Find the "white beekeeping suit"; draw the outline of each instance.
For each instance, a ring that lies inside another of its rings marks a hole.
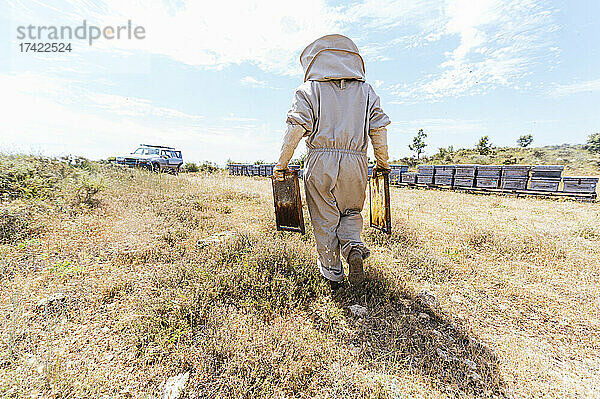
[[[373,145],[378,168],[389,169],[388,161],[386,127],[391,122],[381,108],[379,97],[365,79],[364,63],[355,44],[347,37],[335,34],[322,37],[313,42],[302,52],[300,60],[304,70],[304,83],[296,89],[292,106],[287,115],[288,126],[276,172],[286,169],[296,147],[302,137],[306,137],[307,153],[304,176],[306,197],[317,246],[319,268],[323,276],[333,282],[341,282],[344,277],[340,254],[347,260],[350,266],[349,280],[354,283],[363,281],[363,261],[371,254],[360,237],[363,222],[361,214],[364,205],[367,180],[367,150],[369,137]]]

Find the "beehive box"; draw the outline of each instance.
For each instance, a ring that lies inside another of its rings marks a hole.
[[[392,164],[391,166],[390,164],[391,172],[396,172],[399,174],[403,173],[408,171],[408,166],[406,165],[402,165]]]
[[[474,180],[476,180],[472,177],[455,176],[454,179],[454,187],[465,187],[463,188],[469,187],[473,187],[474,185]]]
[[[402,183],[415,184],[416,182],[417,177],[417,173],[411,172],[406,172],[401,174],[401,181]]]
[[[431,174],[417,174],[417,184],[425,184],[429,185],[433,184],[433,175]]]
[[[373,173],[374,165],[370,164],[368,166],[368,176],[371,177]]]
[[[274,166],[276,165],[272,164],[266,164],[265,167],[265,176],[272,176],[273,174]]]
[[[472,165],[465,164],[461,165],[455,165],[455,176],[468,177],[474,178],[475,177],[477,165]]]
[[[582,193],[587,193],[591,194],[596,192],[597,182],[598,184],[598,178],[592,177],[563,177],[563,192]]]
[[[499,184],[499,177],[480,177],[479,174],[476,180],[476,187],[481,188],[498,188]]]
[[[421,175],[433,175],[434,173],[434,166],[432,165],[418,165],[417,170],[418,168],[418,174]]]
[[[437,173],[434,177],[434,183],[435,185],[444,186],[452,186],[453,182],[453,176],[449,175],[437,175]]]
[[[503,166],[497,165],[481,165],[477,166],[477,177],[498,177],[501,175],[502,167]]]
[[[557,192],[559,187],[560,182],[560,178],[534,178],[532,177],[530,181],[529,189],[534,191]]]
[[[453,176],[455,171],[455,166],[453,165],[435,165],[434,168],[434,175],[436,175]]]
[[[536,165],[531,167],[531,176],[538,178],[560,178],[564,169],[564,165]]]
[[[524,165],[506,165],[502,167],[502,177],[518,177],[525,178],[529,176],[529,172],[532,166]]]
[[[501,188],[507,190],[526,190],[527,188],[528,178],[526,177],[511,177],[507,178],[503,177],[501,180]]]

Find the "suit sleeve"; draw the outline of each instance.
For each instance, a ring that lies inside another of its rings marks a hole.
[[[379,129],[385,127],[391,123],[390,119],[385,113],[381,107],[380,102],[380,98],[375,92],[372,87],[370,87],[369,94],[368,114],[369,124],[369,131]]]
[[[307,134],[313,131],[314,118],[314,114],[312,106],[308,98],[307,94],[302,87],[301,87],[296,90],[292,104],[291,109],[288,111],[286,120],[287,124],[294,125],[300,125],[303,127]]]

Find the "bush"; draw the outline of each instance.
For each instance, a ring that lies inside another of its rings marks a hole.
[[[198,172],[199,170],[198,166],[194,163],[186,163],[184,166],[184,171],[189,173]]]
[[[449,162],[452,161],[453,156],[455,152],[454,147],[450,146],[446,148],[440,147],[437,154],[433,157],[438,159],[441,161],[445,161]]]
[[[84,178],[78,185],[76,191],[74,205],[81,208],[94,208],[98,206],[99,200],[94,196],[98,193],[103,189],[103,184],[101,181],[90,178]]]
[[[41,225],[37,224],[35,218],[34,208],[30,205],[20,200],[16,200],[6,204],[0,205],[0,244],[11,244],[20,241],[33,235],[41,229]]]
[[[217,165],[211,162],[205,161],[203,163],[199,165],[199,170],[202,172],[213,173],[218,171],[219,169]]]
[[[64,162],[73,167],[83,169],[88,171],[92,171],[93,167],[92,166],[92,162],[90,161],[86,158],[78,156],[74,156],[70,155],[69,156],[65,156],[60,158],[62,162]]]
[[[77,175],[75,170],[67,164],[54,160],[40,157],[26,156],[4,156],[0,155],[0,197],[6,200],[22,198],[35,199],[46,199],[54,196],[57,190],[57,185],[66,178]]]
[[[596,153],[600,153],[600,133],[591,134],[586,145],[585,148],[590,151]]]
[[[213,173],[218,171],[219,169],[217,165],[213,163],[208,161],[205,161],[200,164],[199,165],[195,163],[186,163],[184,166],[184,171],[189,173],[198,172]]]

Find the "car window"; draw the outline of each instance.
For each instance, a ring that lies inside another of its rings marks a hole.
[[[158,149],[154,149],[150,148],[149,150],[148,148],[146,154],[149,155],[157,155],[159,154],[159,150]]]

